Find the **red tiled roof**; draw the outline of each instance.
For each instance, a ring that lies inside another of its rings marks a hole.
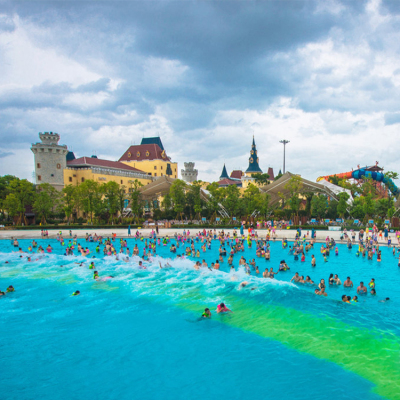
[[[242,182],[238,180],[233,180],[225,178],[217,182],[219,186],[225,186],[234,185],[241,186],[242,184]]]
[[[236,179],[241,179],[243,174],[241,170],[233,170],[231,173],[230,177]]]
[[[134,172],[143,173],[145,174],[145,172],[133,167],[127,165],[123,163],[114,161],[106,160],[90,157],[81,157],[67,162],[67,167],[82,167],[95,166],[108,168],[115,169],[125,170]]]
[[[151,160],[155,160],[157,159],[166,161],[170,161],[170,158],[166,154],[166,152],[161,149],[158,144],[142,144],[140,145],[136,145],[130,146],[126,152],[122,155],[119,161],[134,161]]]
[[[270,181],[271,180],[274,180],[275,176],[274,178],[274,172],[272,167],[269,167],[268,170],[268,172],[267,172],[269,176]]]

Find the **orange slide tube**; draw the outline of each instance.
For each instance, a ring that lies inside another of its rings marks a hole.
[[[317,182],[322,180],[324,179],[328,181],[329,178],[335,176],[336,176],[340,179],[348,179],[352,178],[352,175],[353,171],[349,171],[351,172],[348,172],[336,174],[324,176],[321,176],[317,178]]]

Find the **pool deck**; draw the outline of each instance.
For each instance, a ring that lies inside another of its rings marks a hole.
[[[122,229],[89,229],[84,229],[72,230],[72,235],[76,234],[78,238],[84,238],[86,233],[106,237],[111,236],[112,233],[116,233],[118,238],[128,238],[128,232],[126,228]],[[4,230],[0,231],[0,239],[9,239],[13,238],[22,239],[41,239],[41,231],[39,230]],[[339,243],[345,243],[345,240],[341,241],[340,240],[341,231],[316,231],[317,237],[316,236],[317,242],[325,242],[327,236],[334,239]],[[296,234],[296,230],[290,229],[291,230],[285,229],[280,230],[276,230],[277,241],[286,238],[290,241],[294,240]],[[175,233],[182,234],[185,229],[175,229],[173,228],[167,229],[161,228],[158,236],[162,237],[168,235],[172,237]],[[152,230],[151,228],[139,229],[143,237],[148,238],[150,233]],[[262,229],[257,229],[257,232],[260,239],[265,238],[268,230]],[[56,238],[57,234],[61,230],[57,229],[58,230],[48,230],[49,238]],[[390,236],[393,244],[397,245],[397,241],[394,232],[388,235]],[[67,239],[69,238],[69,229],[62,229],[63,236]],[[195,236],[199,229],[189,229],[191,236]],[[388,245],[384,239],[378,241],[380,245]],[[233,229],[224,229],[225,233],[230,232],[231,237],[233,233]],[[131,238],[133,238],[136,231],[136,229],[131,229]],[[302,230],[302,235],[306,234],[307,230]],[[356,231],[356,242],[358,239],[358,231]],[[246,230],[244,234],[248,234]],[[310,236],[311,231],[308,231]]]

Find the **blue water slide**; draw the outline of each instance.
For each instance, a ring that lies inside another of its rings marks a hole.
[[[352,172],[352,178],[357,179],[361,179],[365,177],[367,178],[371,178],[376,181],[384,183],[389,189],[393,195],[397,197],[400,193],[400,191],[393,181],[393,180],[387,177],[383,174],[379,172],[368,171],[364,168],[362,168]]]

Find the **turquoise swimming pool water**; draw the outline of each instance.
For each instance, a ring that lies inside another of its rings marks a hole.
[[[317,244],[313,252],[317,259],[317,268],[311,268],[309,252],[306,262],[295,261],[279,243],[271,243],[271,262],[256,258],[254,246],[235,256],[236,271],[231,274],[225,260],[220,271],[193,270],[193,259],[170,259],[171,268],[160,269],[158,263],[170,258],[169,246],[157,246],[158,257],[147,263],[147,270],[138,269],[139,258],[135,257],[126,262],[110,257],[103,257],[94,251],[95,244],[78,240],[93,251],[87,258],[63,256],[65,249],[55,240],[38,240],[39,245],[46,246],[50,242],[55,251],[42,257],[35,255],[31,263],[18,254],[8,241],[0,241],[0,290],[12,284],[17,291],[0,298],[2,335],[0,346],[1,367],[0,382],[3,394],[8,399],[195,399],[249,399],[255,397],[293,399],[400,399],[400,339],[399,316],[400,292],[398,288],[400,270],[390,248],[382,248],[382,263],[355,257],[356,249],[349,250],[343,245],[339,245],[339,256],[331,255],[324,264]],[[309,276],[316,282],[336,272],[343,281],[349,274],[356,287],[361,279],[367,284],[373,276],[376,281],[377,296],[365,295],[356,306],[340,303],[341,294],[355,295],[356,289],[328,288],[328,298],[314,295],[313,288],[289,283],[295,271]],[[236,266],[241,255],[247,258],[255,258],[262,272],[266,266],[278,269],[280,260],[286,259],[292,271],[277,274],[275,281],[253,275],[249,276]],[[198,320],[205,307],[214,310],[222,300],[235,312],[230,315],[218,315],[214,312],[211,320]],[[212,249],[200,254],[209,264],[217,258],[219,243],[213,240]],[[113,275],[113,280],[97,282],[88,266],[93,260],[101,277]],[[144,242],[127,239],[131,251],[137,242],[141,255]],[[247,288],[239,290],[239,282],[248,280],[254,290]],[[20,246],[26,250],[30,241],[20,239]],[[81,290],[81,296],[70,297],[75,290]],[[387,297],[392,299],[388,302],[378,302]]]

